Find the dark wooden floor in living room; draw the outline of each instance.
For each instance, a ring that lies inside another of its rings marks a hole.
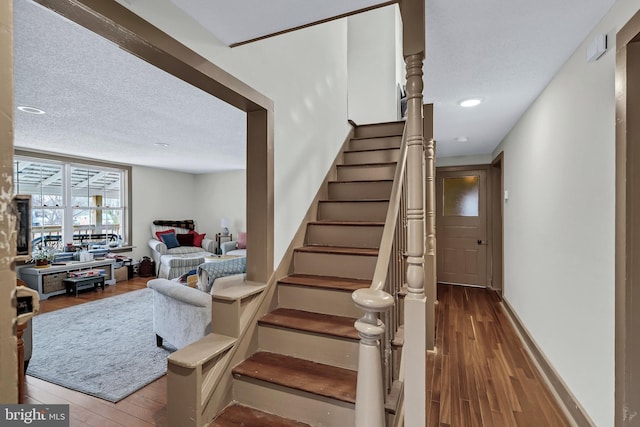
[[[495,294],[484,289],[439,285],[439,302],[436,315],[437,322],[436,341],[439,351],[427,356],[427,409],[429,413],[429,426],[468,427],[472,426],[493,427],[522,426],[549,427],[570,426],[535,369],[501,308]],[[115,404],[27,376],[26,403],[71,404],[71,426],[167,426],[166,401],[166,375]],[[83,292],[77,298],[72,296],[58,296],[42,302],[41,311],[47,312],[144,288],[149,278],[135,278],[101,290]]]
[[[25,403],[44,404],[70,404],[71,426],[166,426],[166,376],[162,377],[122,400],[117,403],[113,403],[43,381],[34,377],[26,376]],[[144,288],[150,277],[136,277],[131,280],[120,282],[115,285],[107,286],[104,291],[99,289],[81,292],[78,297],[72,296],[60,295],[41,302],[41,313],[49,312],[95,300],[106,298]]]

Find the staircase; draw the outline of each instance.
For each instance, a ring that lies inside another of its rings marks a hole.
[[[343,154],[343,163],[337,166],[336,180],[328,182],[327,199],[318,202],[316,220],[308,223],[304,246],[294,249],[292,273],[278,281],[275,308],[259,320],[257,352],[233,368],[233,402],[218,415],[210,426],[354,426],[359,336],[353,325],[363,313],[355,307],[351,297],[355,290],[369,287],[374,273],[400,146],[404,122],[357,127]]]

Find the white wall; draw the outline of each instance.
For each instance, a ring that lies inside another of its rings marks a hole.
[[[195,175],[146,167],[132,166],[132,243],[135,247],[130,256],[136,260],[151,253],[147,243],[151,236],[151,225],[153,220],[160,219],[195,219],[199,225],[198,218],[194,218],[194,201],[200,196],[195,190]]]
[[[275,224],[274,265],[278,265],[281,259],[345,138],[348,132],[347,113],[347,19],[342,19],[223,51],[210,60],[272,99],[275,107],[274,168],[274,202]]]
[[[401,42],[398,38],[397,26],[399,13],[398,5],[396,4],[348,17],[348,110],[349,118],[358,124],[394,121],[399,119],[397,81],[401,72],[398,68],[398,57],[402,62],[401,46]]]
[[[436,152],[436,166],[439,167],[452,166],[475,165],[490,164],[494,157],[490,154],[463,156],[438,157]]]
[[[170,0],[139,0],[133,3],[123,0],[117,1],[219,66],[273,100],[275,108],[274,169],[274,198],[275,222],[274,265],[278,265],[330,166],[349,131],[347,105],[347,18],[330,22],[230,49],[222,45],[197,23],[180,12]],[[395,120],[397,116],[396,97],[396,77],[399,58],[389,60],[389,85],[376,86],[387,93],[384,97],[395,100],[382,103],[393,110],[381,120]],[[390,14],[388,29],[390,35],[382,41],[391,45],[386,51],[394,51],[399,42],[395,24],[397,13],[393,6],[379,13]],[[369,24],[368,28],[377,36],[376,24]],[[369,96],[380,97],[369,88]]]
[[[198,226],[207,233],[207,238],[214,238],[215,234],[221,231],[221,218],[230,220],[229,230],[235,237],[239,231],[246,231],[246,170],[199,175],[195,176],[195,189],[197,196],[195,207],[194,217],[198,218]]]
[[[615,69],[615,34],[639,8],[636,0],[619,0],[587,40],[600,33],[608,33],[610,50],[596,63],[585,63],[585,42],[563,67],[494,153],[504,150],[505,189],[510,191],[504,214],[504,295],[548,359],[598,427],[614,426],[614,255],[615,119],[614,75]]]

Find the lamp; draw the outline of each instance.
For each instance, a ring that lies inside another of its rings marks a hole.
[[[222,230],[221,235],[226,236],[230,235],[229,234],[229,230],[228,228],[229,224],[229,220],[226,218],[222,218],[221,220],[221,224]]]

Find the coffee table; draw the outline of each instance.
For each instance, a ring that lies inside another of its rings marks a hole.
[[[92,284],[94,289],[100,286],[102,290],[104,290],[105,284],[105,275],[99,275],[97,276],[92,276],[76,278],[67,278],[62,281],[66,288],[67,294],[75,293],[76,298],[78,295],[78,288],[85,288]]]

